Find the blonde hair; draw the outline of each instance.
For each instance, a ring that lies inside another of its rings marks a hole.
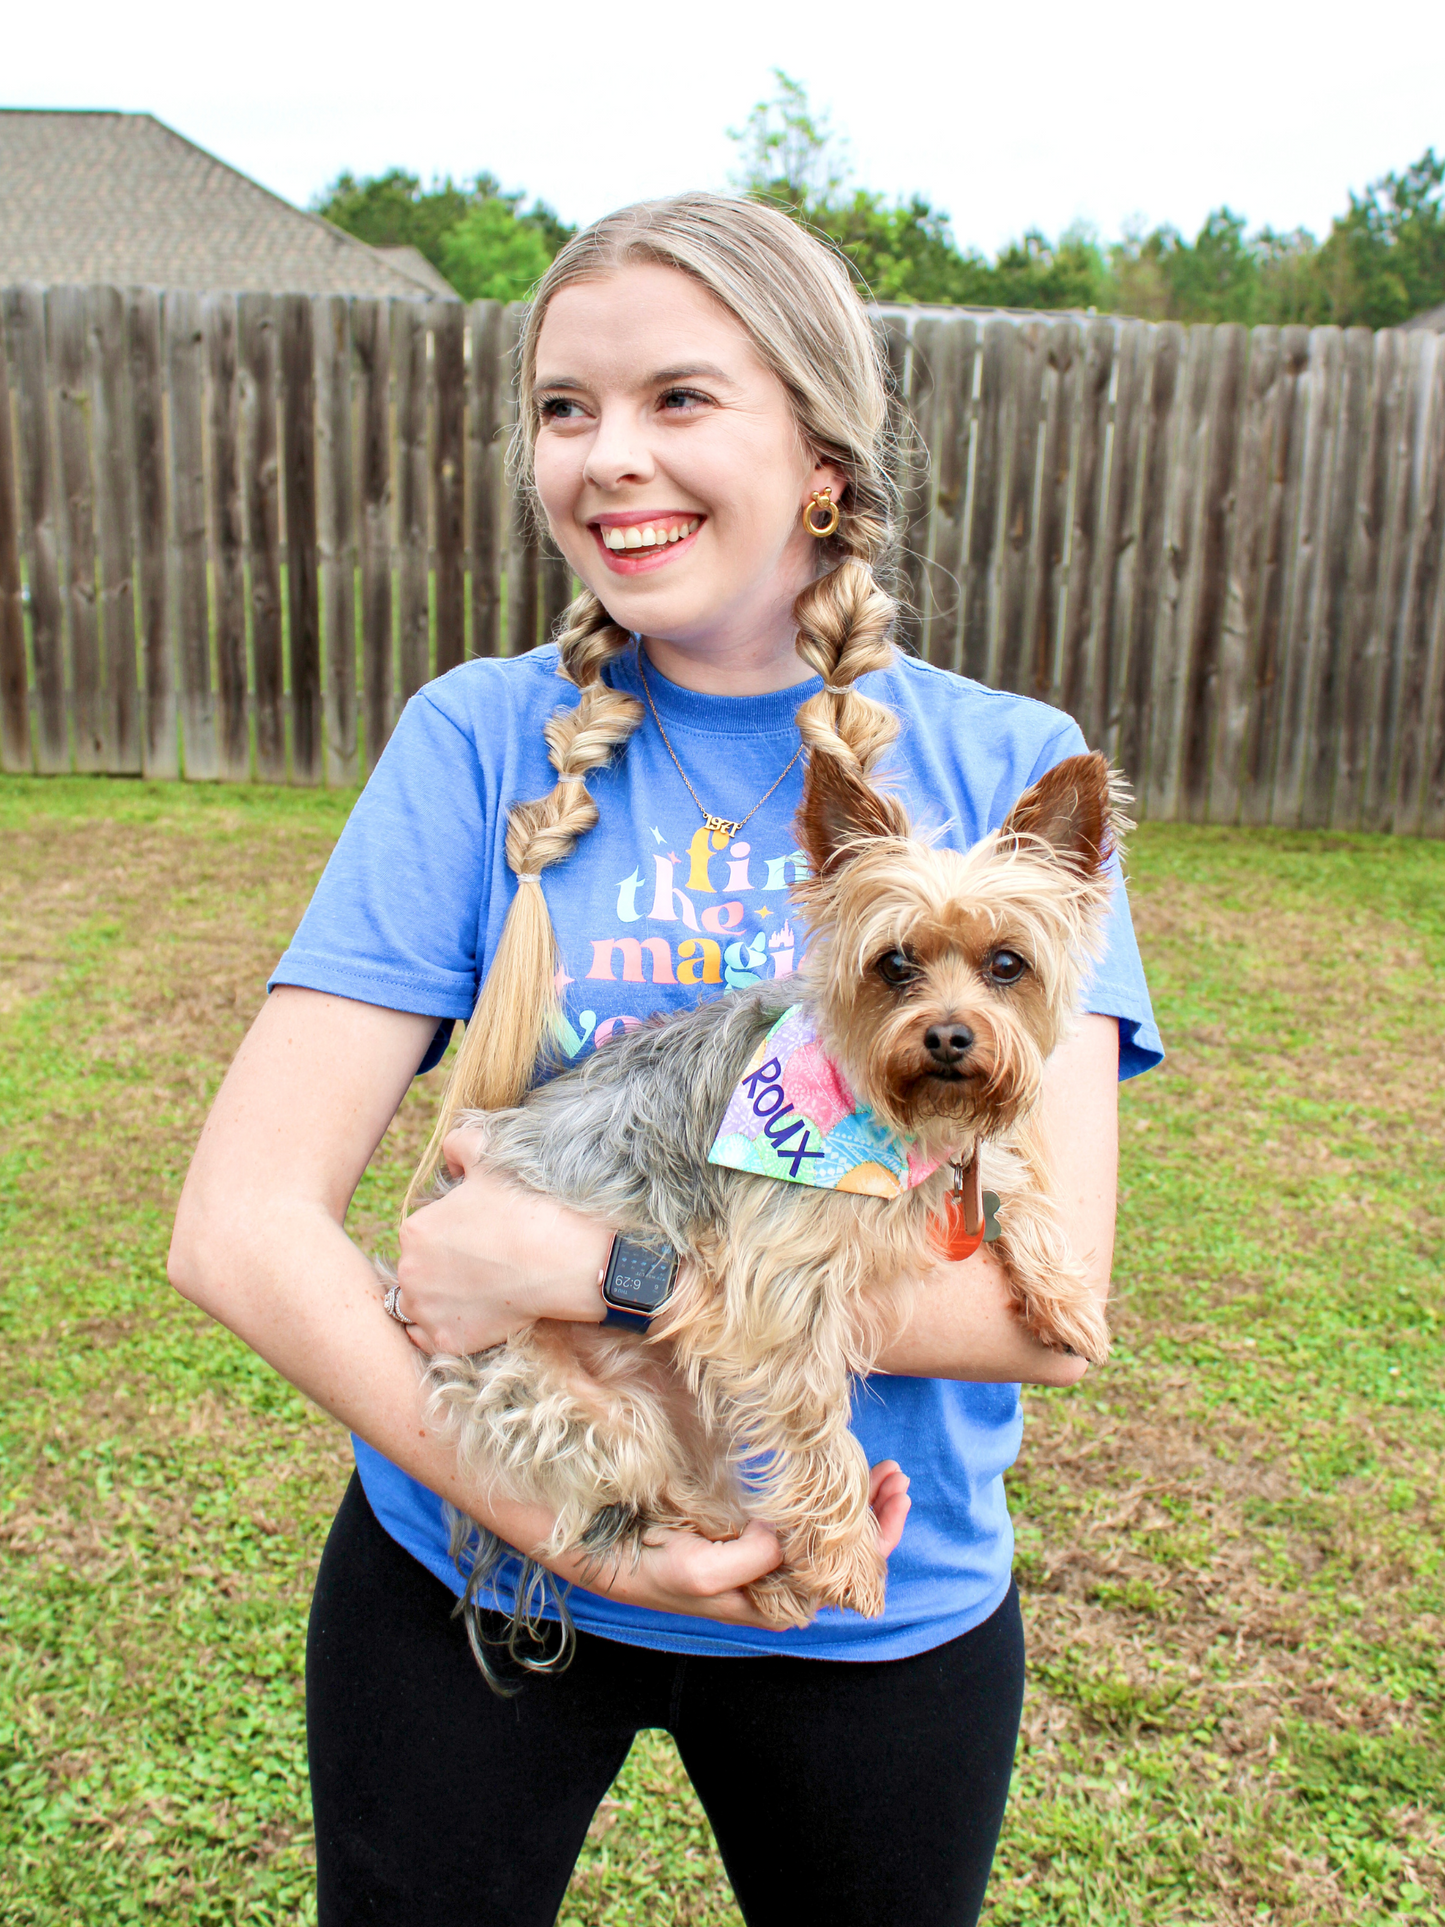
[[[840,257],[777,210],[748,200],[694,193],[622,209],[568,241],[535,291],[519,346],[519,412],[511,459],[520,484],[535,499],[532,458],[539,423],[535,387],[538,341],[549,302],[561,289],[638,262],[669,267],[694,279],[737,320],[787,393],[804,445],[846,475],[838,530],[818,545],[823,568],[794,601],[798,653],[826,686],[800,706],[796,721],[810,754],[831,754],[866,776],[898,731],[893,713],[855,690],[856,679],[893,661],[890,631],[897,609],[877,576],[893,545],[897,496],[887,468],[887,373],[871,324]],[[632,640],[589,590],[572,602],[557,638],[560,675],[575,685],[581,698],[554,711],[544,731],[558,783],[546,797],[510,809],[505,856],[520,884],[452,1070],[436,1126],[402,1207],[408,1210],[437,1167],[442,1141],[460,1110],[505,1108],[520,1101],[555,1037],[560,1014],[555,937],[539,879],[543,870],[567,857],[598,816],[582,778],[608,762],[642,720],[642,705],[603,681],[603,670]]]

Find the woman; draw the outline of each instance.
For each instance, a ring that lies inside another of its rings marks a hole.
[[[869,323],[838,261],[778,213],[700,194],[625,211],[569,242],[537,292],[523,346],[521,464],[561,551],[585,586],[556,647],[456,669],[412,700],[353,815],[210,1117],[181,1201],[170,1269],[175,1283],[356,1434],[357,1467],[321,1563],[308,1652],[308,1711],[322,1927],[357,1921],[551,1922],[593,1812],[642,1725],[673,1731],[749,1922],[965,1923],[977,1918],[1006,1795],[1022,1691],[1022,1639],[1001,1477],[1019,1446],[1019,1382],[1068,1385],[1084,1367],[1036,1345],[1014,1324],[988,1251],[941,1272],[856,1406],[890,1590],[883,1620],[831,1613],[792,1635],[758,1625],[741,1590],[781,1558],[765,1524],[719,1546],[679,1531],[571,1593],[579,1646],[570,1666],[498,1699],[477,1674],[452,1608],[464,1582],[446,1553],[445,1499],[526,1552],[542,1543],[548,1520],[476,1489],[426,1416],[412,1347],[476,1351],[537,1316],[599,1321],[606,1231],[488,1177],[463,1131],[446,1134],[442,1152],[464,1182],[407,1221],[395,1323],[343,1225],[348,1201],[413,1074],[433,1063],[487,981],[463,1054],[500,1095],[524,1080],[549,1021],[574,1058],[648,1015],[791,971],[807,938],[788,908],[803,746],[795,715],[862,755],[874,701],[901,719],[887,765],[914,811],[966,845],[1001,820],[1021,790],[1082,742],[1060,713],[896,657],[886,638],[893,608],[873,575],[892,539],[883,384]],[[1160,1054],[1122,893],[1080,1032],[1051,1059],[1043,1117],[1074,1239],[1107,1290],[1114,1217],[1116,1083]],[[537,957],[553,969],[553,930],[561,1019],[551,1019]]]

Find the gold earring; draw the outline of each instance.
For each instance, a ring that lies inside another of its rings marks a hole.
[[[825,539],[833,534],[838,527],[841,513],[839,506],[831,500],[831,489],[825,488],[814,493],[803,508],[803,523],[810,535],[819,540]],[[814,518],[820,511],[827,519],[821,527]]]

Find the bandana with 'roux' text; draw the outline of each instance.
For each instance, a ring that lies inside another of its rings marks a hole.
[[[708,1159],[712,1163],[784,1181],[845,1192],[891,1198],[924,1182],[939,1167],[940,1159],[925,1159],[860,1105],[821,1045],[813,1018],[803,1005],[787,1010],[762,1040],[729,1102]]]

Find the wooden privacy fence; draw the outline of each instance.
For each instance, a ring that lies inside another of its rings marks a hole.
[[[1445,834],[1445,338],[1425,333],[1220,327],[892,311],[875,316],[898,392],[907,641],[930,660],[1067,708],[1132,777],[1148,816]],[[373,763],[407,694],[470,654],[518,653],[546,635],[572,590],[565,564],[538,544],[504,474],[501,449],[517,406],[509,377],[521,309],[479,304],[23,286],[0,294],[0,744],[5,768],[355,783]]]

